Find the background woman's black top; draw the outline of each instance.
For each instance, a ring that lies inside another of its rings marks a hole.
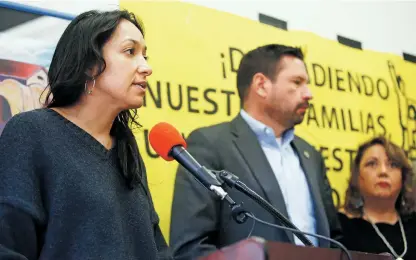
[[[386,252],[391,253],[389,249],[378,235],[375,230],[369,222],[361,218],[348,218],[345,214],[339,213],[339,218],[343,231],[343,237],[338,241],[345,245],[348,250],[372,253],[378,254]],[[404,252],[404,245],[400,228],[399,221],[393,225],[385,223],[376,223],[377,227],[399,256]],[[402,220],[407,241],[407,252],[403,257],[404,260],[412,260],[416,259],[416,215],[414,214],[406,217],[402,215]]]

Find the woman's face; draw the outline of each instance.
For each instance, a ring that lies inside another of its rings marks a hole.
[[[147,86],[147,76],[151,75],[152,71],[147,62],[146,50],[146,46],[143,35],[137,27],[132,23],[124,19],[122,19],[110,39],[104,44],[102,52],[106,65],[104,72],[96,78],[96,86],[93,93],[98,90],[109,98],[105,101],[121,110],[141,107]]]
[[[364,153],[359,166],[360,171],[359,180],[359,187],[364,200],[368,198],[393,199],[395,202],[402,188],[402,173],[401,169],[397,163],[389,159],[385,149],[382,145],[377,144],[368,148]]]

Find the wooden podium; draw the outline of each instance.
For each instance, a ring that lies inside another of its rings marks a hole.
[[[348,260],[347,255],[340,249],[307,247],[297,246],[289,243],[269,242],[259,238],[249,238],[251,239],[244,240],[230,246],[225,247],[199,259],[200,260],[279,260]],[[353,260],[395,260],[390,254],[381,255],[373,254],[349,251]]]

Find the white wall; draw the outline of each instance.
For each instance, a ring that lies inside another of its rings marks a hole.
[[[85,11],[95,9],[99,10],[103,10],[118,9],[119,7],[119,0],[6,0],[9,2],[14,2],[20,4],[52,10],[69,14],[73,14],[75,15]]]
[[[319,35],[337,41],[337,34],[362,42],[363,48],[384,52],[394,53],[400,55],[405,51],[416,56],[416,1],[369,1],[359,0],[353,1],[325,0],[317,1],[295,0],[290,1],[274,0],[183,0],[246,17],[257,21],[259,12],[288,22],[288,30],[303,30],[313,32]]]
[[[258,13],[262,13],[288,22],[288,29],[309,31],[333,40],[337,40],[337,34],[362,42],[363,48],[377,51],[393,53],[400,55],[405,51],[416,56],[416,1],[401,1],[389,0],[371,1],[359,0],[351,1],[329,0],[290,0],[182,0],[184,1],[235,14],[258,21]],[[12,1],[74,14],[90,9],[111,9],[118,8],[118,0],[12,0]],[[149,0],[136,0],[140,2]]]

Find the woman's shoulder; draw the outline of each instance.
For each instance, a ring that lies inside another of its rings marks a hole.
[[[46,109],[36,109],[28,111],[21,112],[15,115],[7,121],[2,132],[2,137],[3,139],[8,137],[13,138],[17,136],[25,136],[29,138],[37,135],[42,128],[46,129],[50,126],[49,122],[48,117],[50,118],[50,112]]]
[[[10,125],[19,126],[28,125],[33,126],[40,125],[38,126],[44,125],[49,122],[50,122],[50,118],[57,117],[57,115],[52,109],[46,108],[40,108],[31,110],[28,111],[20,112],[16,114],[11,118],[10,118],[6,124],[7,127],[8,123]]]
[[[353,219],[357,218],[361,218],[362,217],[358,214],[354,214],[346,211],[345,209],[341,208],[338,211],[338,216],[344,218]]]
[[[28,111],[20,112],[14,115],[13,116],[8,122],[8,124],[24,124],[31,123],[31,124],[40,122],[43,119],[47,118],[49,113],[50,109],[44,108],[40,108],[38,109],[30,110]]]
[[[356,224],[364,221],[361,216],[352,214],[347,212],[343,210],[341,210],[337,212],[338,216],[338,217],[341,223],[341,225]]]
[[[414,225],[416,228],[416,212],[412,212],[403,216],[401,216],[401,217],[403,221],[403,222],[407,223],[411,225]]]

